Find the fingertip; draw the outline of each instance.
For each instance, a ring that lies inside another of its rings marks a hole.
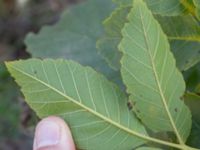
[[[52,150],[50,149],[57,150],[75,150],[75,147],[70,130],[68,126],[63,119],[54,116],[50,116],[41,120],[38,124],[36,128],[34,142],[34,150]]]

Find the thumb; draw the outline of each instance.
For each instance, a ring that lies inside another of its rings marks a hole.
[[[75,150],[74,142],[73,141],[69,128],[62,119],[61,119],[57,117],[49,117],[40,121],[36,128],[34,140],[33,150]]]

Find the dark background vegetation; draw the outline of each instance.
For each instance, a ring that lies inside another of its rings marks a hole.
[[[36,116],[25,103],[19,89],[10,76],[7,71],[5,67],[3,62],[6,61],[19,59],[31,57],[26,51],[26,47],[23,41],[27,33],[32,32],[38,32],[40,28],[44,25],[49,25],[53,24],[57,22],[62,11],[69,6],[81,0],[0,0],[0,150],[27,150],[32,148],[34,125],[39,120]]]

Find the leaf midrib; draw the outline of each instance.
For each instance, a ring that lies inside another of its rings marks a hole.
[[[12,68],[20,73],[21,73],[38,82],[44,85],[61,95],[65,98],[70,100],[72,102],[83,108],[94,115],[100,118],[106,122],[107,122],[120,129],[128,133],[129,134],[133,135],[145,140],[151,141],[156,143],[161,144],[172,147],[180,149],[182,149],[182,145],[177,144],[161,140],[154,138],[141,134],[140,133],[125,127],[118,123],[113,121],[110,119],[104,116],[97,112],[96,112],[80,103],[72,98],[66,95],[55,88],[33,76],[29,74],[18,68],[12,66],[7,63],[7,65],[8,65]]]
[[[150,61],[152,66],[153,72],[155,78],[156,84],[157,84],[160,95],[163,102],[164,107],[166,110],[168,116],[170,120],[171,124],[178,139],[181,145],[185,145],[177,129],[174,121],[168,108],[166,101],[166,99],[163,92],[162,91],[162,90],[159,80],[157,72],[155,66],[152,55],[151,56],[151,51],[149,47],[147,35],[144,25],[143,19],[140,7],[139,10],[139,11],[142,27],[144,34],[145,43],[147,51],[147,52],[149,55]],[[156,23],[157,25],[157,22]]]
[[[176,36],[178,37],[174,36],[168,36],[169,41],[170,40],[174,40],[175,42],[175,40],[180,41],[185,41],[196,42],[200,42],[200,36]]]
[[[87,107],[81,103],[68,96],[61,92],[57,89],[50,85],[35,77],[23,71],[18,68],[13,67],[11,67],[15,70],[29,77],[46,86],[56,92],[61,95],[65,98],[70,100],[70,101],[83,108],[87,111],[91,113],[105,121],[125,131],[131,134],[135,135],[135,133],[131,130],[123,126],[122,126],[118,123],[114,121],[113,121],[110,119],[91,109]]]

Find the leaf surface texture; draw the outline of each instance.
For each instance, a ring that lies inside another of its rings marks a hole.
[[[124,82],[127,87],[127,91],[130,95],[129,99],[135,104],[133,108],[138,117],[141,118],[142,122],[155,131],[173,131],[176,135],[180,143],[184,143],[189,135],[191,127],[191,114],[188,108],[181,99],[181,97],[184,93],[185,89],[185,84],[182,76],[176,67],[174,58],[170,50],[169,44],[166,36],[163,32],[160,26],[151,13],[144,2],[139,0],[135,0],[133,7],[128,16],[128,21],[122,31],[123,38],[119,46],[119,47],[123,54],[121,61],[121,71]]]
[[[47,59],[42,61],[37,59],[24,60],[7,63],[7,67],[22,89],[22,91],[28,103],[36,112],[41,117],[45,117],[51,115],[56,115],[65,119],[70,126],[76,143],[79,149],[85,149],[103,149],[130,149],[135,147],[144,143],[145,141],[135,135],[134,132],[146,135],[144,127],[128,109],[126,103],[127,102],[126,97],[114,84],[109,82],[106,78],[88,67],[84,67],[72,61]]]

